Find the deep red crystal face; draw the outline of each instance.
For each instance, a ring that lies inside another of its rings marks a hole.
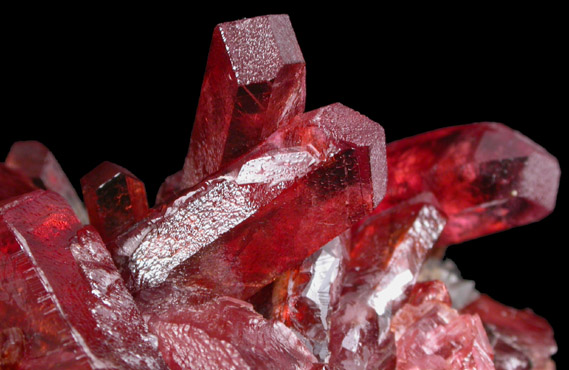
[[[188,154],[186,159],[180,188],[184,189],[194,185],[248,151],[296,115],[304,112],[305,98],[305,63],[288,17],[284,15],[270,15],[219,24],[214,31]]]
[[[389,174],[387,194],[378,211],[426,193],[433,196],[441,210],[448,216],[448,222],[438,244],[443,245],[454,244],[513,227],[537,221],[551,213],[555,205],[560,173],[558,161],[538,145],[519,133],[503,125],[494,123],[482,123],[441,129],[390,143],[387,150]]]
[[[108,162],[103,162],[81,179],[81,185],[91,225],[97,229],[105,241],[110,241],[120,232],[125,230],[129,226],[147,216],[148,210],[148,203],[144,183],[129,171],[115,164]]]

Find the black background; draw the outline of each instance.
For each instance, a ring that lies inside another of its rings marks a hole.
[[[481,121],[500,121],[524,133],[559,158],[563,172],[566,163],[565,137],[567,94],[566,28],[559,9],[531,8],[455,8],[355,9],[343,8],[314,11],[291,6],[229,10],[217,3],[210,9],[140,8],[47,9],[32,8],[6,14],[2,42],[2,106],[0,156],[5,156],[14,140],[36,139],[50,148],[78,190],[80,177],[106,159],[126,167],[145,182],[151,203],[163,178],[181,169],[188,145],[213,27],[216,23],[271,13],[289,13],[307,64],[307,111],[337,101],[357,110],[384,126],[388,142],[439,127]],[[563,212],[568,212],[566,178],[563,173],[556,211],[541,222],[453,247],[448,251],[466,278],[476,280],[478,289],[506,304],[519,308],[530,307],[551,322],[562,353],[567,339],[564,323],[567,260],[564,253],[567,243]],[[558,368],[562,369],[564,356],[557,355]]]

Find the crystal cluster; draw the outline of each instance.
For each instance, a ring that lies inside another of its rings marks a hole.
[[[463,280],[454,263],[440,258],[447,246],[542,219],[555,207],[560,171],[557,160],[533,141],[499,123],[480,123],[437,130],[386,145],[383,127],[339,102],[305,113],[305,64],[288,16],[270,15],[220,24],[214,30],[185,167],[165,180],[151,209],[148,204],[144,183],[126,169],[106,161],[81,178],[84,206],[52,153],[39,142],[16,142],[0,167],[0,368],[5,369],[541,369],[555,369],[551,357],[557,349],[551,326],[531,311],[509,308],[474,290],[474,282]]]

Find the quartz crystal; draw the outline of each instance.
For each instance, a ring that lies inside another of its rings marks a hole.
[[[559,161],[544,149],[518,132],[498,123],[479,123],[469,125],[449,127],[390,143],[387,150],[389,172],[387,193],[377,212],[424,193],[428,193],[436,199],[437,204],[449,219],[438,243],[441,246],[454,244],[513,227],[537,221],[551,213],[555,205],[560,175]]]
[[[148,334],[144,322],[100,238],[92,227],[83,228],[76,216],[64,199],[55,193],[38,190],[3,203],[0,207],[0,304],[0,331],[5,352],[1,353],[0,362],[24,369],[161,369],[165,367],[156,350],[156,339]]]
[[[36,190],[37,188],[31,181],[29,178],[19,171],[11,169],[3,163],[0,163],[0,201]]]
[[[443,229],[445,222],[444,218],[433,206],[421,204],[402,204],[389,210],[369,217],[352,234],[352,248],[342,287],[341,295],[336,306],[331,314],[330,341],[331,358],[330,366],[340,369],[393,368],[395,358],[393,349],[394,340],[389,328],[392,315],[406,299],[406,289],[414,284],[422,264]]]
[[[309,369],[316,360],[294,333],[280,322],[267,320],[253,310],[249,303],[233,298],[213,295],[199,290],[175,289],[146,290],[138,297],[138,302],[148,323],[150,330],[159,338],[159,348],[170,369],[263,369],[267,368],[282,369]]]
[[[214,30],[188,153],[185,161],[181,189],[187,188],[194,185],[248,151],[293,117],[304,111],[305,101],[305,63],[289,19],[287,15],[269,15],[219,24]]]
[[[82,190],[91,223],[99,232],[105,242],[112,240],[119,232],[123,231],[129,226],[146,217],[148,213],[148,205],[144,183],[126,169],[110,162],[103,162],[81,179]]]
[[[485,295],[481,295],[478,299],[463,309],[462,312],[472,314],[478,314],[482,320],[495,351],[496,370],[551,369],[555,370],[555,366],[550,358],[558,350],[553,335],[553,330],[546,320],[538,316],[529,309],[519,310],[502,305]]]
[[[50,150],[41,143],[36,141],[18,141],[13,144],[7,156],[5,163],[7,167],[20,171],[30,178],[37,187],[53,191],[64,197],[71,206],[80,220],[84,225],[88,223],[87,213],[73,186],[62,169],[55,157]]]
[[[335,306],[340,294],[341,282],[347,259],[349,236],[349,231],[332,240],[307,259],[297,268],[282,275],[276,280],[272,293],[272,311],[271,316],[287,325],[307,339],[310,347],[320,361],[326,362],[329,356],[328,345],[329,341],[330,311]]]
[[[127,262],[123,266],[127,271],[130,288],[136,291],[166,283],[181,285],[200,284],[219,293],[243,299],[249,297],[282,273],[300,264],[303,260],[371,211],[384,195],[386,175],[384,151],[384,132],[380,125],[341,104],[334,104],[296,117],[289,125],[283,126],[251,152],[197,186],[186,191],[169,205],[162,207],[116,240],[118,254]]]
[[[391,332],[394,336],[397,356],[396,365],[397,370],[435,369],[463,370],[487,370],[494,369],[492,349],[478,315],[460,314],[450,307],[450,299],[444,285],[440,282],[431,282],[412,287],[408,302],[399,309],[393,318],[391,325]]]

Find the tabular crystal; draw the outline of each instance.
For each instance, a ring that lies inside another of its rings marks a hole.
[[[16,363],[23,369],[95,369],[102,368],[125,369],[165,369],[164,365],[157,352],[155,338],[148,334],[142,318],[135,305],[98,234],[90,227],[84,228],[63,198],[54,193],[38,190],[7,202],[0,206],[0,313],[0,330],[3,341],[2,346],[8,348],[8,353],[2,353],[1,362]]]
[[[560,175],[559,164],[555,158],[538,145],[518,132],[498,123],[480,123],[445,128],[390,143],[387,148],[388,166],[388,188],[385,199],[378,208],[377,212],[424,193],[432,193],[441,209],[448,217],[447,224],[438,242],[440,246],[455,244],[478,237],[540,220],[554,210]]]
[[[336,307],[331,314],[330,345],[331,356],[330,361],[331,368],[362,369],[373,367],[387,369],[393,367],[395,359],[393,337],[389,330],[392,315],[406,298],[406,289],[413,285],[424,260],[443,229],[445,220],[441,214],[432,206],[422,204],[402,205],[369,217],[352,233],[352,250],[343,281],[342,291]]]
[[[280,322],[267,320],[254,311],[251,305],[238,299],[213,295],[209,292],[201,292],[197,290],[158,289],[144,291],[137,300],[148,321],[150,330],[158,336],[160,350],[171,369],[309,369],[316,360],[294,333]]]
[[[41,143],[36,141],[20,141],[13,144],[8,154],[5,162],[8,167],[20,171],[30,178],[36,186],[40,188],[50,190],[59,194],[65,198],[71,206],[83,224],[88,224],[88,219],[86,211],[74,188],[51,151]]]
[[[214,30],[188,153],[185,161],[183,178],[180,188],[184,189],[194,185],[252,148],[293,117],[304,111],[305,101],[305,63],[289,19],[287,15],[269,15],[219,24]]]
[[[546,320],[538,316],[528,309],[520,310],[505,306],[482,294],[478,299],[467,306],[461,312],[472,314],[478,314],[482,320],[495,351],[495,362],[497,370],[548,369],[556,369],[550,358],[558,350],[553,335],[553,330]]]
[[[117,238],[118,253],[129,261],[125,266],[130,272],[130,285],[135,291],[167,282],[183,285],[198,284],[209,287],[219,293],[246,299],[280,274],[298,265],[307,257],[370,212],[383,196],[385,184],[384,135],[381,126],[356,112],[340,104],[334,104],[296,117],[289,125],[283,126],[255,149],[219,173],[186,192],[166,207],[162,207],[127,233]]]
[[[144,183],[126,169],[110,162],[103,162],[81,179],[82,190],[91,223],[99,232],[105,242],[112,240],[118,233],[123,231],[129,226],[146,217],[148,213],[148,205]]]

